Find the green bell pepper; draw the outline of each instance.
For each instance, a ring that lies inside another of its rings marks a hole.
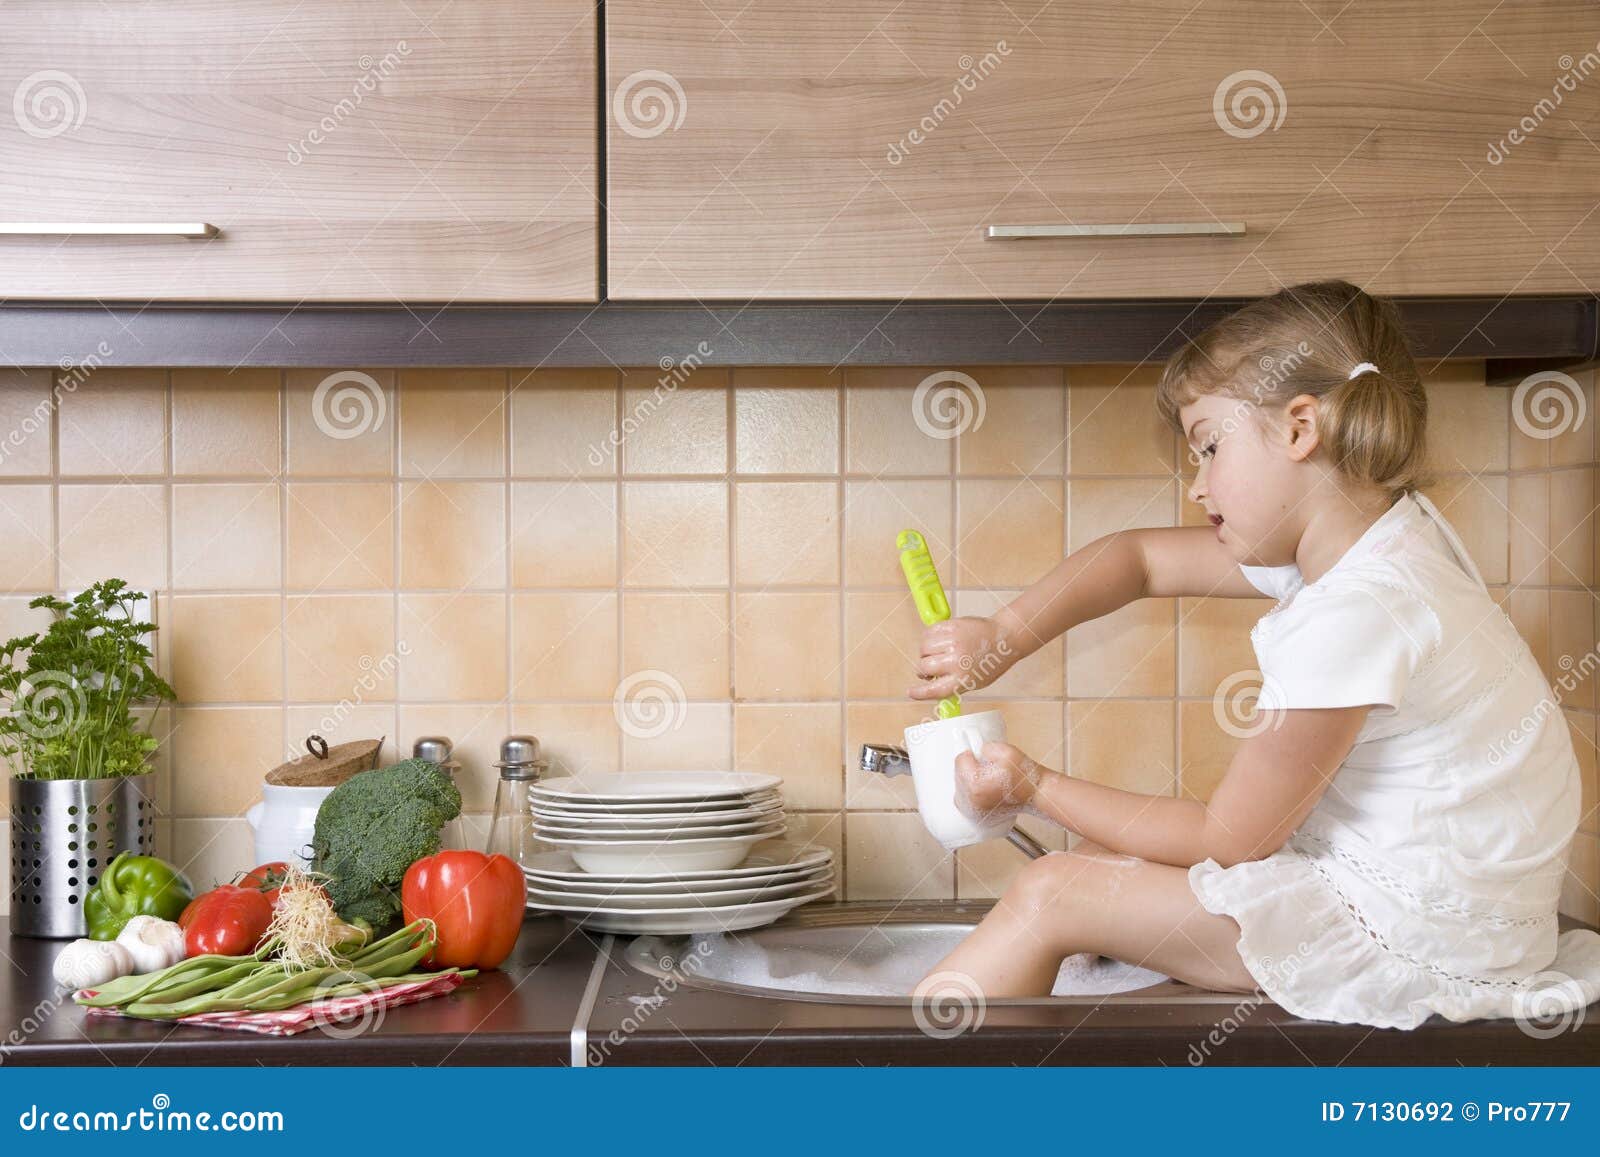
[[[151,915],[167,921],[176,921],[192,898],[192,888],[186,876],[176,868],[153,856],[137,856],[125,851],[116,856],[104,869],[95,888],[85,897],[84,908],[89,938],[96,940],[114,940],[129,920],[136,915]]]

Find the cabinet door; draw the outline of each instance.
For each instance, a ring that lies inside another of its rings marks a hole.
[[[1072,298],[1253,294],[1305,279],[1338,276],[1393,294],[1576,292],[1600,283],[1600,9],[1590,0],[1534,0],[1497,6],[1468,0],[1406,0],[1376,5],[1268,0],[1064,0],[1016,5],[1015,0],[808,0],[748,5],[741,0],[607,0],[609,287],[613,297]],[[1011,226],[1090,227],[1083,236],[997,237]]]
[[[589,0],[461,0],[443,5],[404,0],[243,0],[122,4],[85,0],[15,0],[0,19],[0,297],[48,299],[262,301],[584,301],[596,298],[596,33]]]

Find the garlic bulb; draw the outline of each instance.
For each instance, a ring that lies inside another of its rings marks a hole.
[[[56,958],[52,973],[56,982],[73,990],[96,987],[134,971],[133,960],[126,947],[118,943],[81,939],[66,946]]]
[[[185,933],[178,924],[148,914],[131,917],[114,942],[125,948],[132,961],[132,972],[145,973],[162,970],[182,960],[185,954]]]

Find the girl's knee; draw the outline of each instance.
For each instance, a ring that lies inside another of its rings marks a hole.
[[[1034,914],[1059,909],[1083,896],[1092,885],[1099,868],[1093,856],[1057,851],[1033,860],[1023,867],[1007,891],[1005,900],[1009,904]]]

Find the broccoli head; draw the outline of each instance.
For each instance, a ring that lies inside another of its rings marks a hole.
[[[312,843],[313,869],[328,876],[325,885],[336,912],[346,920],[364,919],[376,929],[391,923],[401,912],[400,889],[403,876],[413,861],[439,851],[442,827],[461,813],[461,795],[449,776],[431,761],[411,758],[384,768],[360,772],[330,791],[317,812]]]

